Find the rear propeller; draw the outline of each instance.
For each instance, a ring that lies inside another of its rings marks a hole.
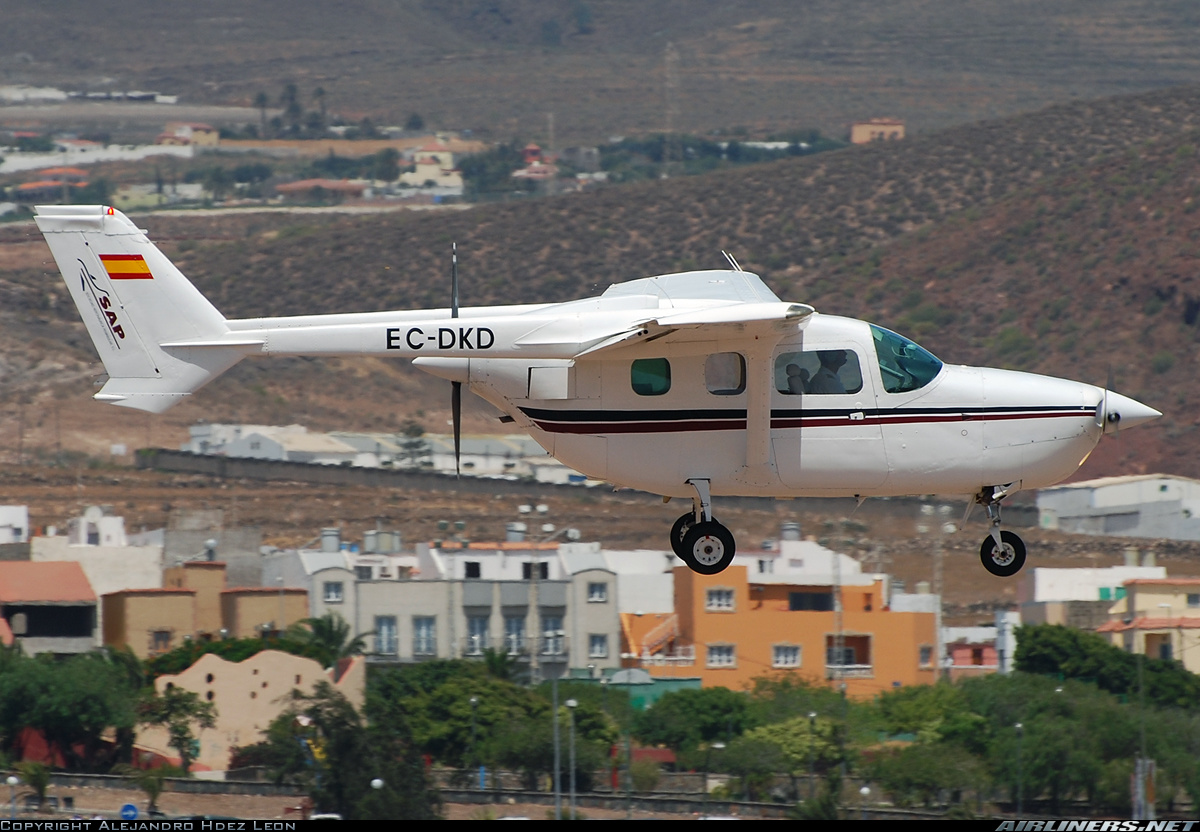
[[[452,423],[456,477],[460,477],[461,420],[462,382],[452,381],[452,395],[451,399]],[[455,241],[452,245],[452,279],[451,318],[459,318],[459,289],[457,269],[457,250]]]

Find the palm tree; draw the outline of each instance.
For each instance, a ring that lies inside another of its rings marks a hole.
[[[148,799],[147,812],[157,812],[157,800],[165,788],[165,780],[169,777],[177,778],[187,776],[183,770],[173,765],[163,765],[153,768],[144,769],[124,764],[114,767],[113,772],[129,780],[145,793]]]
[[[366,652],[366,638],[374,632],[353,636],[351,627],[337,612],[329,612],[318,618],[305,618],[289,628],[287,636],[315,647],[320,651],[322,663],[326,666],[333,666],[340,659],[360,655]]]

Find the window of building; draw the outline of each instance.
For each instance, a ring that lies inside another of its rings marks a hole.
[[[1196,608],[1200,607],[1200,594],[1187,594],[1187,606],[1190,608]]]
[[[588,603],[606,603],[608,599],[608,584],[603,582],[590,582],[588,585]]]
[[[151,651],[155,653],[161,653],[169,650],[171,643],[171,630],[157,630],[151,632]]]
[[[929,645],[921,645],[919,649],[919,665],[922,667],[928,667],[932,666],[933,652],[933,647]]]
[[[822,349],[783,353],[776,358],[774,370],[775,385],[778,392],[787,395],[814,394],[824,395],[857,393],[862,390],[863,382],[860,362],[856,353],[849,349]]]
[[[480,655],[488,646],[488,632],[489,616],[471,616],[467,618],[468,630],[466,652],[470,655]]]
[[[375,652],[386,655],[397,654],[397,619],[393,616],[375,616]]]
[[[548,562],[544,561],[538,561],[538,574],[539,580],[548,580],[549,566]],[[524,580],[531,580],[533,575],[533,562],[524,562],[522,565],[522,575]]]
[[[413,655],[418,656],[435,656],[437,652],[436,647],[435,617],[413,617]]]
[[[832,592],[827,590],[821,591],[805,591],[789,592],[789,611],[830,611],[834,609]]]
[[[769,559],[758,559],[758,570],[759,574],[774,574],[774,559],[767,558]]]
[[[735,649],[733,645],[707,645],[707,666],[711,668],[730,667],[736,666],[736,662]]]
[[[772,666],[776,668],[797,668],[801,666],[800,657],[800,647],[795,645],[774,645]]]
[[[325,603],[343,603],[343,582],[330,582],[323,583],[323,599]]]
[[[469,561],[464,562],[465,578],[468,579],[477,579],[481,578],[481,562]]]
[[[357,581],[368,581],[372,580],[372,568],[369,566],[355,566],[354,568]]]
[[[746,363],[744,357],[738,353],[729,352],[710,355],[705,360],[705,377],[706,387],[709,393],[722,396],[735,395],[744,392],[746,385]]]
[[[666,394],[671,388],[671,373],[669,361],[664,358],[654,358],[652,359],[639,359],[632,362],[631,367],[631,387],[636,394],[644,396],[656,396]]]
[[[543,646],[542,654],[547,655],[561,655],[564,651],[564,641],[563,620],[561,616],[552,615],[548,616],[542,616]]]
[[[516,655],[524,651],[526,644],[526,619],[524,615],[505,616],[505,648],[510,655]]]
[[[706,593],[706,611],[730,611],[734,609],[734,590],[729,588],[709,588]]]
[[[972,665],[977,666],[982,666],[984,662],[984,651],[982,647],[972,647]]]
[[[608,658],[608,638],[606,634],[589,634],[589,658]]]

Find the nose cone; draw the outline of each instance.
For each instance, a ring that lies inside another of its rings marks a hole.
[[[1101,402],[1098,415],[1103,419],[1104,433],[1112,433],[1118,430],[1133,427],[1153,420],[1162,416],[1161,412],[1126,396],[1106,390],[1105,400]]]

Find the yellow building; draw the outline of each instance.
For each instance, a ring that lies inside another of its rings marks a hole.
[[[864,144],[877,141],[899,140],[905,138],[905,124],[900,120],[888,118],[874,118],[867,121],[854,123],[851,128],[850,140],[852,144]]]
[[[123,590],[102,595],[103,639],[105,645],[128,646],[143,659],[180,647],[186,637],[204,641],[227,637],[242,638],[278,634],[308,616],[307,590],[300,588],[226,587],[226,563],[214,561],[192,561],[164,570],[164,588]]]
[[[154,685],[160,693],[170,686],[194,692],[204,701],[213,703],[217,712],[215,728],[199,732],[199,754],[195,769],[227,770],[231,748],[262,742],[266,728],[288,706],[293,689],[309,696],[319,681],[328,681],[357,708],[363,707],[366,662],[362,656],[342,662],[336,669],[323,669],[316,661],[275,650],[264,650],[240,662],[231,662],[212,654],[206,654],[180,674],[159,676]],[[176,753],[168,745],[169,737],[164,727],[139,731],[136,743],[139,750],[177,761]]]
[[[627,615],[622,617],[627,654],[639,654],[639,658],[626,664],[642,667],[654,676],[698,676],[704,684],[738,689],[747,687],[755,677],[780,673],[795,674],[811,682],[839,686],[844,683],[849,697],[864,698],[898,686],[935,682],[935,612],[899,612],[889,609],[884,576],[859,576],[858,583],[840,587],[840,628],[834,601],[834,587],[827,583],[805,584],[788,580],[760,580],[749,577],[747,567],[736,563],[718,575],[702,576],[682,566],[674,569],[675,614],[649,617],[644,622]]]
[[[1153,658],[1174,659],[1180,661],[1186,669],[1194,673],[1200,672],[1200,578],[1131,579],[1124,583],[1125,595],[1109,609],[1110,620],[1098,628],[1097,632],[1108,637],[1113,644],[1129,652],[1145,654]]]

